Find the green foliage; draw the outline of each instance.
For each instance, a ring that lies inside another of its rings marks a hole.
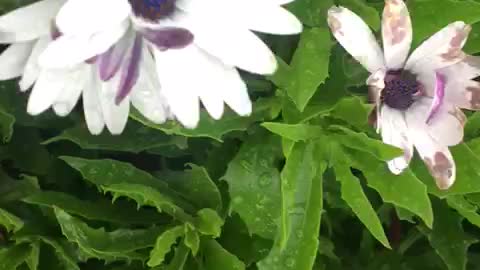
[[[175,121],[159,124],[152,123],[133,108],[125,132],[117,137],[105,132],[97,136],[89,134],[80,105],[67,117],[61,118],[49,112],[34,117],[26,113],[27,96],[18,92],[18,79],[0,83],[0,270],[318,270],[361,269],[399,270],[480,270],[480,113],[467,113],[464,142],[451,148],[456,164],[456,183],[448,190],[439,190],[422,160],[415,155],[409,168],[399,175],[391,174],[385,162],[403,154],[400,149],[384,144],[369,122],[373,109],[365,82],[369,74],[335,41],[328,28],[326,18],[328,9],[333,5],[341,5],[357,13],[373,30],[376,37],[380,37],[384,0],[294,0],[285,6],[303,22],[304,30],[300,35],[284,36],[256,34],[273,50],[279,62],[276,73],[266,77],[240,72],[248,87],[253,104],[253,113],[245,118],[227,108],[221,120],[213,120],[202,107],[197,129],[187,129]],[[454,21],[463,21],[473,26],[465,51],[470,54],[480,54],[480,0],[408,0],[408,5],[414,27],[413,46],[417,46],[429,36]],[[35,0],[0,0],[0,14]],[[242,14],[247,22],[250,14]]]

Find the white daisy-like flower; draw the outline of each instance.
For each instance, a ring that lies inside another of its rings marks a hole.
[[[413,155],[414,146],[441,190],[447,189],[454,183],[456,175],[456,166],[448,147],[460,143],[463,138],[463,129],[466,119],[460,108],[475,110],[480,109],[480,84],[472,79],[480,75],[480,59],[465,54],[462,50],[471,28],[463,22],[453,22],[426,40],[408,57],[412,40],[412,30],[410,17],[405,3],[400,0],[386,0],[382,21],[383,52],[379,46],[372,32],[362,19],[345,7],[332,7],[328,13],[328,22],[334,36],[341,45],[372,74],[367,81],[373,98],[377,105],[377,129],[381,134],[382,140],[386,143],[403,149],[404,155],[389,161],[388,166],[392,173],[399,174],[406,169]]]
[[[128,118],[130,102],[147,118],[156,123],[162,123],[171,116],[161,94],[153,90],[159,86],[156,73],[152,72],[154,65],[153,58],[146,56],[139,67],[142,71],[136,84],[131,86],[132,91],[125,101],[117,105],[114,101],[119,83],[132,83],[127,79],[122,81],[120,76],[114,76],[107,82],[99,81],[98,70],[102,64],[90,59],[62,69],[53,69],[43,68],[38,65],[38,57],[50,43],[61,36],[54,25],[55,17],[66,0],[43,0],[27,6],[20,8],[0,17],[0,43],[12,44],[0,55],[0,80],[7,80],[22,77],[19,83],[21,91],[25,91],[33,87],[27,106],[27,113],[34,115],[38,115],[51,107],[58,116],[65,116],[69,114],[82,96],[87,127],[92,134],[100,134],[106,125],[111,134],[120,134],[126,125]],[[127,43],[126,46],[136,46]],[[124,62],[132,61],[128,58]]]
[[[225,103],[237,113],[243,116],[249,115],[253,108],[245,85],[236,68],[259,74],[271,74],[276,70],[277,64],[274,55],[264,42],[251,31],[276,34],[296,34],[302,31],[302,26],[298,19],[281,6],[294,0],[101,0],[68,0],[57,16],[56,23],[63,35],[50,45],[40,58],[41,65],[50,68],[63,68],[77,64],[96,56],[100,64],[100,76],[103,81],[109,81],[111,77],[120,72],[122,80],[129,82],[119,85],[116,96],[116,103],[121,102],[128,94],[138,77],[138,65],[146,55],[153,55],[161,88],[155,89],[164,95],[173,115],[185,126],[192,128],[196,126],[199,120],[199,100],[214,119],[222,118]],[[127,52],[125,44],[132,42],[149,48],[143,52],[137,49]],[[125,64],[121,59],[133,56],[136,61]]]

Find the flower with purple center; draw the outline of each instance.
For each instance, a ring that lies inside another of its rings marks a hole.
[[[38,115],[51,107],[58,116],[68,116],[82,96],[87,127],[92,134],[100,134],[106,125],[111,134],[121,134],[127,122],[129,103],[116,105],[114,101],[117,83],[113,80],[109,82],[101,82],[98,75],[99,63],[88,61],[78,63],[67,68],[59,69],[47,69],[38,65],[38,57],[50,43],[63,35],[54,26],[55,17],[66,0],[44,0],[15,10],[0,17],[0,43],[11,44],[0,56],[0,80],[6,80],[21,77],[19,84],[21,92],[33,89],[28,101],[27,112],[33,115]],[[154,122],[161,123],[171,117],[163,97],[155,89],[158,85],[156,74],[151,72],[155,65],[152,57],[145,56],[143,61],[141,78],[140,82],[133,87],[129,99],[131,104],[146,117]]]
[[[267,46],[253,31],[284,35],[301,33],[302,26],[298,19],[281,6],[293,0],[155,0],[68,0],[57,16],[56,23],[63,35],[49,45],[40,58],[40,64],[47,68],[67,68],[93,58],[98,63],[100,79],[104,82],[116,81],[115,102],[120,105],[128,98],[132,88],[139,83],[144,57],[153,57],[159,87],[153,89],[163,95],[174,117],[187,127],[194,128],[199,121],[200,101],[208,113],[216,120],[222,117],[225,103],[234,111],[240,115],[245,116],[251,114],[252,106],[245,84],[236,68],[258,74],[272,74],[277,66],[275,56]]]
[[[383,52],[369,28],[356,14],[343,7],[332,7],[328,13],[328,22],[334,36],[341,45],[372,74],[367,80],[371,97],[376,104],[376,126],[381,135],[383,142],[403,149],[404,155],[387,162],[391,173],[399,174],[406,169],[413,155],[414,146],[441,190],[447,189],[454,183],[456,175],[456,166],[448,147],[460,143],[463,139],[463,129],[466,119],[460,108],[475,110],[480,109],[480,84],[472,79],[480,75],[480,58],[466,55],[462,50],[471,28],[463,22],[453,22],[426,40],[408,56],[412,40],[412,28],[409,13],[403,0],[385,0],[382,23]]]

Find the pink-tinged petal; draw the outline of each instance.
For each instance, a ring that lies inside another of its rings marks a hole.
[[[416,73],[434,71],[453,65],[464,60],[466,56],[462,50],[472,26],[467,25],[463,22],[455,22],[450,24],[435,34],[419,46],[412,54],[407,61],[405,68]]]
[[[176,49],[181,49],[189,45],[193,42],[194,38],[193,34],[189,30],[184,28],[174,27],[166,27],[159,29],[154,29],[146,28],[141,30],[143,37],[155,45],[159,50]]]
[[[133,35],[128,31],[119,41],[110,47],[107,51],[100,55],[95,59],[98,63],[100,79],[103,81],[107,81],[111,79],[117,73],[121,66],[133,38]]]
[[[400,148],[404,151],[404,155],[391,160],[387,162],[389,168],[392,173],[397,175],[403,172],[408,166],[413,154],[413,144],[408,135],[408,130],[404,115],[403,113],[397,110],[389,108],[388,106],[382,106],[379,121],[382,127],[381,132],[382,139],[384,143]]]
[[[457,106],[461,108],[472,110],[480,110],[480,83],[476,81],[470,80],[466,80],[462,82],[456,81],[447,83],[446,92],[446,100]]]
[[[390,69],[398,69],[402,68],[408,55],[412,40],[412,27],[409,12],[403,0],[386,0],[382,20],[382,33],[384,52],[386,65]]]
[[[373,73],[385,67],[383,53],[378,44],[372,32],[362,19],[349,10],[343,7],[331,7],[328,12],[328,24],[333,34],[337,40],[345,49],[349,53],[371,73]]]
[[[135,37],[133,45],[129,53],[129,56],[123,66],[117,94],[115,98],[115,104],[118,105],[128,96],[138,79],[139,75],[140,64],[142,60],[142,55],[143,39],[138,33]]]
[[[445,95],[445,90],[446,80],[445,76],[437,72],[435,73],[436,81],[434,95],[431,107],[427,119],[427,124],[428,124],[438,111],[443,102]]]

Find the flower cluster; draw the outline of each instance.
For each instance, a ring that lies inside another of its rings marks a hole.
[[[0,17],[0,43],[11,44],[0,57],[0,79],[5,80],[20,77],[20,90],[25,91],[32,88],[26,110],[34,116],[52,108],[60,117],[70,113],[81,97],[87,126],[92,134],[100,134],[105,126],[113,134],[120,134],[126,125],[131,104],[148,119],[156,123],[162,123],[169,119],[176,119],[188,128],[194,128],[199,121],[200,101],[209,114],[216,120],[222,117],[225,103],[239,115],[245,116],[251,114],[252,106],[246,86],[236,68],[258,74],[272,74],[276,68],[276,60],[270,49],[253,31],[284,35],[301,33],[302,25],[294,16],[281,6],[292,1],[265,0],[260,3],[254,0],[210,1],[178,0],[42,0]]]

